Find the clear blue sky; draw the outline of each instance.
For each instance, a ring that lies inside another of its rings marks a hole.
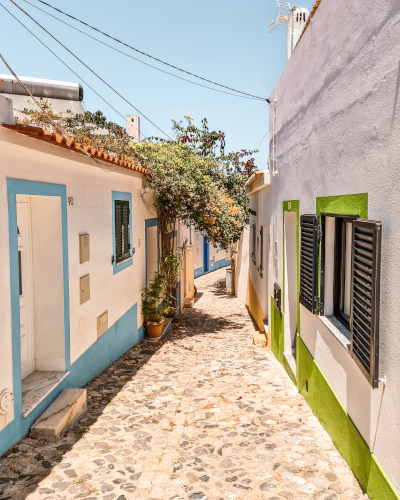
[[[275,0],[203,0],[199,2],[154,0],[150,1],[96,0],[46,0],[47,2],[121,40],[160,59],[214,81],[251,94],[268,97],[286,64],[286,33],[282,26],[270,35],[267,31],[267,23],[276,17],[278,10]],[[171,119],[179,120],[189,114],[199,125],[202,118],[207,117],[210,128],[226,132],[228,150],[255,149],[268,129],[268,108],[267,103],[229,96],[189,84],[136,62],[92,40],[38,11],[22,0],[15,1],[164,131],[171,134]],[[69,81],[79,80],[5,11],[1,8],[2,22],[0,52],[18,75]],[[130,107],[47,35],[8,0],[4,0],[4,5],[122,114],[136,114],[135,110]],[[110,119],[126,127],[125,122],[80,81],[84,89],[84,103],[90,111],[100,110]],[[268,156],[268,134],[255,158],[258,168],[265,169]],[[35,0],[29,1],[97,37],[102,36],[53,11]],[[164,66],[102,37],[103,40],[149,63],[167,70]],[[161,135],[158,131],[142,117],[141,122],[142,132],[146,135]],[[314,0],[303,0],[301,6],[311,9]],[[1,61],[0,73],[9,73]]]

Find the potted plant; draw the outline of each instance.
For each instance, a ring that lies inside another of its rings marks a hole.
[[[147,337],[154,339],[161,337],[162,329],[164,325],[164,317],[163,313],[164,311],[161,305],[165,297],[167,280],[164,275],[160,273],[156,273],[148,288],[142,289],[142,314]]]

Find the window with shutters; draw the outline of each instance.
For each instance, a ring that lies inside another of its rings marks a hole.
[[[335,232],[334,255],[334,283],[333,294],[334,314],[337,318],[348,329],[350,329],[351,288],[352,243],[352,221],[357,217],[335,217]]]
[[[264,252],[264,237],[263,235],[264,231],[263,226],[261,226],[260,233],[260,262],[259,271],[261,278],[263,274],[264,258],[263,256]]]
[[[380,280],[381,222],[364,220],[355,215],[321,214],[321,295],[319,305],[319,314],[328,316],[340,321],[345,328],[340,331],[350,340],[350,349],[353,359],[374,388],[378,384],[379,338],[379,302]]]
[[[300,303],[314,314],[317,314],[318,302],[318,267],[319,245],[319,215],[302,215],[300,219],[301,233],[300,269]]]
[[[114,204],[115,216],[115,260],[117,264],[123,261],[131,256],[131,247],[130,243],[131,239],[130,234],[130,204],[128,200],[115,200]]]
[[[373,387],[378,387],[379,370],[379,317],[381,246],[381,222],[358,219],[353,221],[352,248],[351,295],[350,328],[351,336],[351,355],[361,370],[368,379]]]
[[[253,222],[252,229],[252,251],[251,256],[254,264],[256,264],[256,222]]]

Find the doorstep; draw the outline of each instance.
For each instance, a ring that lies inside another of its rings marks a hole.
[[[288,364],[294,378],[297,380],[297,375],[296,360],[292,354],[290,353],[283,353],[283,355]]]
[[[35,371],[22,381],[22,417],[24,418],[40,404],[46,397],[50,393],[68,376],[69,372],[45,371]]]
[[[86,411],[87,392],[86,389],[65,389],[37,420],[31,428],[31,432],[38,435],[56,437],[69,426],[74,423],[79,416]]]
[[[254,345],[266,345],[267,341],[266,337],[265,332],[255,331],[253,333],[253,341]]]

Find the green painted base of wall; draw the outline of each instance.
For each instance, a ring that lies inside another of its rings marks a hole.
[[[271,296],[271,350],[296,385],[299,391],[304,397],[319,421],[327,431],[336,447],[350,467],[364,492],[368,495],[371,500],[400,500],[400,496],[396,492],[392,485],[344,408],[339,401],[300,337],[297,335],[297,383],[283,355],[284,349],[284,318],[274,306],[273,298]]]
[[[339,401],[303,342],[300,338],[298,344],[297,357],[299,369],[298,386],[299,391],[304,397],[320,422],[327,431],[336,447],[349,465],[362,488],[372,500],[398,500],[399,497],[346,411]]]
[[[271,349],[273,353],[278,360],[284,367],[286,371],[296,386],[297,384],[296,380],[293,375],[291,370],[283,354],[284,350],[284,314],[279,312],[275,307],[273,298],[271,295]]]

